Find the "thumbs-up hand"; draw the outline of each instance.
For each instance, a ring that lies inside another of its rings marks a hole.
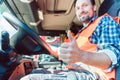
[[[70,42],[66,42],[62,43],[59,51],[60,53],[59,52],[59,56],[65,63],[69,64],[72,64],[79,61],[80,57],[79,52],[80,54],[80,50],[78,46],[76,41],[71,34],[70,29],[67,33],[67,35],[70,40]]]

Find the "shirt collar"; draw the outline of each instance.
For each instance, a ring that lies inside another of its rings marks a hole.
[[[84,24],[83,27],[79,32],[80,32],[87,27],[90,23],[94,21],[98,16],[93,16],[89,22],[88,24]]]

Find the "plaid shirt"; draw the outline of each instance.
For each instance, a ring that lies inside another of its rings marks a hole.
[[[102,17],[102,18],[98,24],[95,30],[91,36],[91,42],[97,44],[98,50],[98,52],[103,52],[107,54],[110,58],[112,62],[112,64],[108,70],[108,71],[112,71],[111,70],[113,67],[118,65],[118,63],[117,63],[120,59],[120,26],[115,20],[108,16],[104,16],[106,17]],[[96,16],[95,18],[94,16],[92,20],[95,20]]]

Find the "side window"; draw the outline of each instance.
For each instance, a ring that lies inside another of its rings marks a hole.
[[[12,27],[14,26],[12,25],[3,17],[3,13],[6,12],[12,14],[11,9],[9,9],[9,7],[7,5],[4,1],[5,0],[0,0],[0,50],[1,48],[1,35],[2,31],[7,31],[9,33],[10,37],[10,38],[17,32],[16,28]]]
[[[3,0],[0,0],[0,14],[2,14],[4,12],[9,12],[10,14],[10,10],[9,9]]]

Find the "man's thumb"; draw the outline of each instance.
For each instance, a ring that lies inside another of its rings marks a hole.
[[[67,32],[67,35],[71,42],[72,40],[73,42],[74,38],[71,34],[71,31],[69,29]]]

